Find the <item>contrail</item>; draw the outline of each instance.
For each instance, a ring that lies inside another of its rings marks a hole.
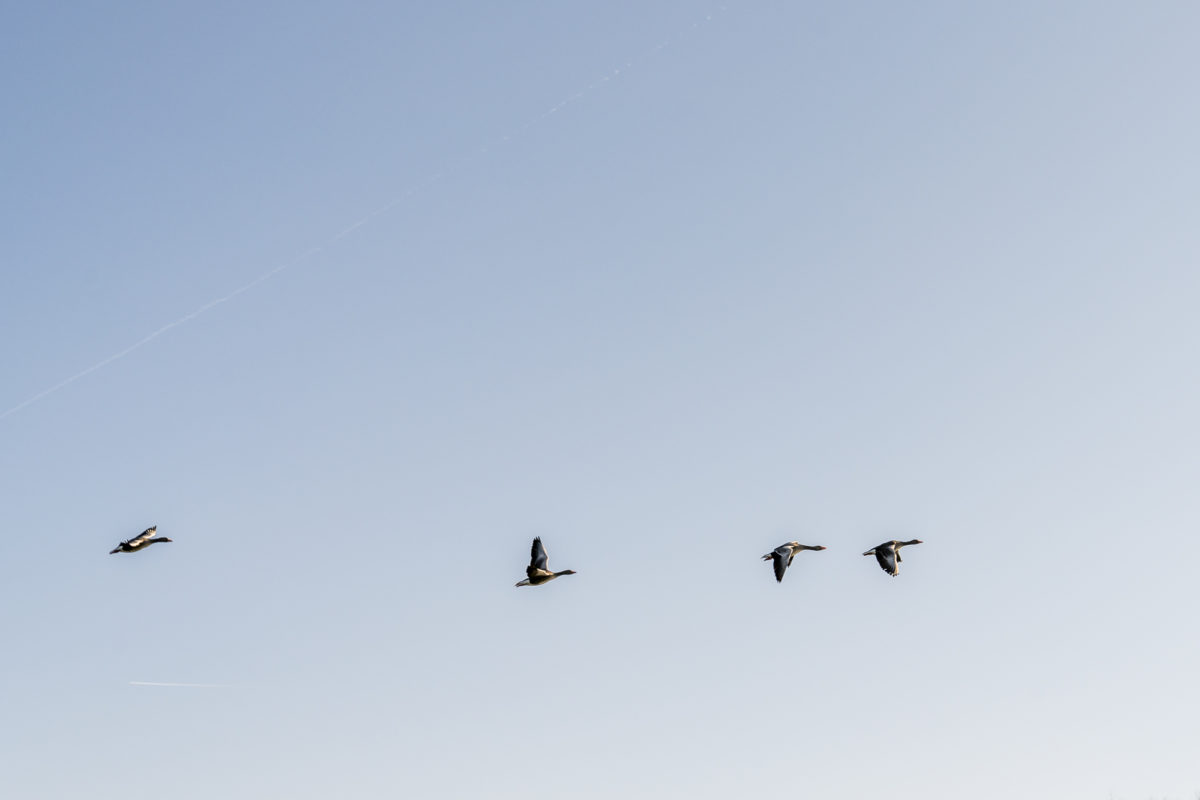
[[[228,685],[224,684],[189,683],[157,682],[129,681],[129,685],[134,686],[174,687],[197,688],[232,688]]]
[[[625,61],[621,67],[614,68],[585,87],[569,94],[558,103],[530,119],[514,131],[495,140],[460,158],[442,170],[417,183],[399,196],[366,215],[326,241],[324,245],[312,249],[289,262],[267,271],[245,284],[160,327],[132,344],[59,382],[0,412],[0,421],[140,349],[168,331],[183,325],[301,263],[347,236],[393,208],[403,200],[420,190],[428,187],[473,160],[489,152],[492,148],[509,142],[563,109],[624,74],[624,70],[632,69],[636,61]],[[710,13],[649,49],[638,60],[654,56],[690,31],[713,20],[714,14]],[[722,5],[716,13],[725,13],[727,9]],[[138,684],[143,685],[169,685],[165,684]]]
[[[289,263],[276,267],[223,296],[208,302],[189,313],[157,329],[131,345],[46,389],[30,397],[24,401],[0,413],[1,420],[92,373],[132,353],[172,329],[180,326],[203,314],[216,306],[226,302],[264,282],[279,273],[310,257],[322,249],[318,247],[311,250]]]

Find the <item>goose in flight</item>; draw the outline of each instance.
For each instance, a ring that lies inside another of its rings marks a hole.
[[[547,554],[539,536],[533,540],[531,551],[531,560],[529,565],[526,569],[527,579],[523,580],[516,584],[517,587],[531,585],[540,585],[562,575],[576,574],[574,570],[565,570],[557,572],[550,572],[547,567]]]
[[[154,538],[157,528],[156,524],[147,529],[137,536],[122,542],[115,548],[109,554],[136,552],[145,548],[154,543],[161,542],[171,542],[172,540],[166,537],[160,537]]]
[[[777,582],[782,582],[786,570],[790,565],[796,553],[805,550],[821,551],[827,548],[823,546],[815,546],[803,545],[795,541],[783,544],[763,556],[762,561],[773,561],[774,572]]]
[[[923,543],[919,538],[907,541],[892,540],[881,544],[863,553],[864,556],[874,555],[880,567],[894,578],[898,573],[898,564],[902,562],[899,550],[904,546],[914,545]]]

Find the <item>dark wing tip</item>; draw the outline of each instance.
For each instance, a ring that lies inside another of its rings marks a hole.
[[[890,554],[891,558],[889,558],[889,554],[887,550],[877,547],[874,554],[879,565],[884,571],[894,577],[898,571],[898,553],[892,550]]]
[[[536,567],[545,568],[547,561],[547,555],[541,540],[540,536],[534,538],[531,547],[530,567]]]

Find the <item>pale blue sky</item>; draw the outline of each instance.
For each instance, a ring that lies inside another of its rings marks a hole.
[[[1191,798],[1200,788],[1196,577],[1200,304],[1199,8],[1192,3],[724,3],[450,3],[416,9],[381,3],[11,5],[1,12],[0,283],[0,505],[3,668],[0,785],[14,798],[174,799],[527,797],[533,784],[572,798]],[[555,568],[579,573],[538,589],[513,589],[539,533]],[[860,552],[891,537],[925,539],[891,580]],[[800,555],[781,586],[758,556],[789,538],[830,548]],[[132,556],[106,556],[113,544],[151,524],[176,541]],[[21,404],[177,321],[184,323],[56,391]],[[292,266],[192,319],[187,315],[284,264]],[[135,681],[222,684],[225,688],[134,687]]]

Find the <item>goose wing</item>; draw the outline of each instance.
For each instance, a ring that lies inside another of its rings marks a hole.
[[[884,571],[893,576],[897,576],[898,570],[895,548],[890,544],[875,547],[875,556],[878,563]]]
[[[782,581],[787,568],[789,567],[794,556],[794,551],[789,545],[783,545],[775,549],[772,554],[772,558],[775,575],[778,583]]]
[[[147,529],[137,536],[127,541],[127,543],[134,546],[141,544],[154,537],[156,533],[157,527],[156,525]]]
[[[539,536],[532,541],[530,567],[540,570],[547,570],[547,554]]]

